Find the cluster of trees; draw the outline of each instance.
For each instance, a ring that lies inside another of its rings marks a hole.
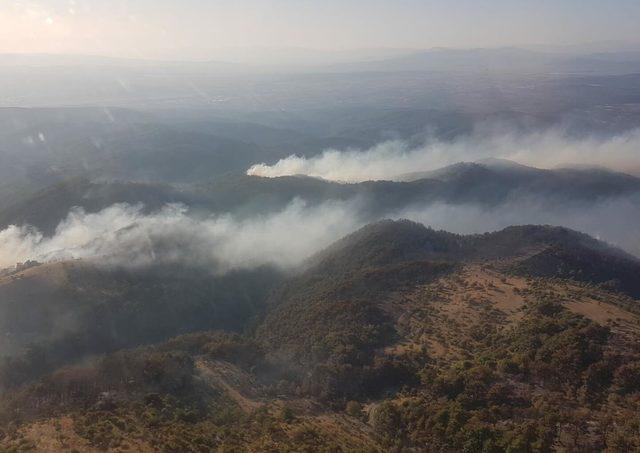
[[[388,446],[400,449],[408,447],[426,448],[436,451],[478,451],[495,452],[548,451],[558,446],[577,451],[609,450],[614,451],[628,451],[640,448],[640,438],[637,393],[640,389],[640,369],[638,358],[608,347],[610,330],[567,311],[561,305],[548,301],[542,301],[531,306],[524,319],[509,330],[488,336],[485,341],[485,348],[477,350],[471,359],[455,363],[446,369],[428,368],[422,372],[423,382],[411,397],[384,401],[371,414],[371,421],[383,435]],[[635,414],[628,420],[629,411]]]

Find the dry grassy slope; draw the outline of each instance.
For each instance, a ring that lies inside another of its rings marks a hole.
[[[640,310],[636,299],[600,287],[571,280],[525,277],[502,272],[499,265],[469,264],[456,273],[445,276],[432,283],[414,287],[401,294],[397,299],[388,301],[386,308],[394,317],[401,340],[385,348],[381,353],[399,358],[419,352],[431,357],[434,368],[442,370],[458,365],[465,360],[477,360],[477,352],[487,345],[481,341],[495,332],[519,331],[521,322],[527,319],[527,310],[541,300],[554,300],[570,312],[610,329],[610,336],[604,349],[605,355],[626,357],[631,361],[640,357]],[[562,407],[576,419],[572,422],[558,426],[558,432],[553,444],[553,451],[597,451],[606,441],[607,451],[628,451],[637,448],[637,439],[631,440],[631,431],[614,435],[606,434],[611,426],[621,427],[638,426],[637,410],[638,394],[625,401],[615,396],[607,403],[592,401],[586,404],[583,398],[570,390],[550,388],[540,383],[523,383],[516,379],[509,382],[516,397],[544,401],[554,400],[558,407]],[[388,399],[397,407],[424,403],[420,396],[399,394]],[[379,402],[373,402],[365,408],[370,415],[379,407]]]
[[[279,418],[284,408],[288,408],[294,415],[292,419],[279,426],[281,439],[277,440],[275,435],[273,439],[247,439],[247,448],[251,451],[260,451],[267,445],[283,449],[308,435],[316,438],[318,448],[329,440],[344,451],[377,451],[380,447],[375,440],[376,436],[372,428],[360,419],[339,412],[333,411],[313,399],[307,398],[268,394],[260,385],[254,376],[226,361],[201,359],[196,363],[200,377],[214,387],[223,390],[226,396],[232,401],[249,417],[259,413],[266,413],[275,418]]]
[[[69,416],[56,417],[36,422],[22,427],[15,433],[13,438],[7,439],[0,444],[1,449],[9,451],[33,451],[47,453],[55,453],[65,451],[72,451],[94,453],[105,451],[91,445],[88,440],[80,436],[75,430],[73,417]],[[115,451],[133,451],[143,453],[150,453],[156,451],[148,442],[134,438],[126,438]]]
[[[542,294],[552,296],[571,312],[585,317],[601,325],[611,327],[614,343],[624,342],[630,348],[640,337],[640,312],[632,312],[625,308],[638,303],[623,295],[569,280],[531,278],[505,273],[490,265],[470,264],[453,274],[447,275],[432,283],[409,288],[386,301],[385,308],[396,320],[396,328],[402,340],[385,348],[383,353],[401,356],[407,352],[423,349],[440,363],[444,364],[469,357],[476,343],[492,331],[507,328],[523,318],[527,303],[534,303]]]

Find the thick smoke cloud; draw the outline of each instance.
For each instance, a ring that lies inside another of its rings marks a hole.
[[[106,265],[144,266],[153,263],[184,263],[207,266],[220,273],[233,269],[253,267],[272,264],[284,268],[291,268],[313,253],[360,226],[353,213],[358,210],[355,202],[329,202],[310,207],[300,200],[295,200],[283,210],[267,215],[241,220],[225,215],[200,219],[189,215],[186,206],[170,205],[155,213],[144,215],[142,206],[119,204],[91,214],[78,210],[73,211],[59,225],[52,237],[46,237],[33,228],[12,226],[0,232],[0,268],[5,268],[27,260],[48,261],[72,259],[95,259]]]
[[[142,267],[153,264],[175,263],[206,267],[217,273],[266,265],[274,265],[284,269],[294,269],[310,256],[336,240],[369,222],[384,218],[407,218],[435,228],[465,234],[492,231],[519,224],[545,224],[566,226],[589,234],[640,256],[640,231],[633,226],[640,224],[640,195],[584,205],[555,204],[549,199],[523,198],[510,201],[489,209],[475,205],[434,204],[413,206],[373,218],[364,214],[360,201],[326,202],[312,207],[297,199],[281,211],[241,220],[229,215],[200,218],[190,215],[186,207],[181,205],[169,205],[156,213],[144,214],[142,206],[118,204],[96,213],[74,210],[60,224],[53,235],[48,237],[28,226],[12,226],[0,232],[0,268],[6,268],[27,260],[35,260],[43,262],[73,259],[93,260],[106,266]]]
[[[385,142],[365,151],[355,150],[328,150],[317,156],[306,158],[293,155],[281,160],[273,165],[257,164],[248,169],[247,174],[265,177],[276,177],[290,175],[304,175],[342,182],[358,182],[370,180],[402,180],[412,173],[432,170],[461,161],[475,161],[490,157],[507,159],[542,168],[581,165],[601,166],[634,174],[640,174],[640,128],[627,133],[606,138],[599,137],[573,138],[561,130],[550,130],[526,134],[502,132],[479,131],[451,142],[432,141],[419,148],[411,148],[403,142],[397,141]]]
[[[384,213],[375,218],[365,215],[359,200],[331,202],[310,206],[301,200],[294,201],[283,210],[266,215],[241,220],[229,215],[196,218],[183,205],[169,205],[156,213],[144,214],[142,206],[118,204],[91,215],[80,210],[73,210],[51,236],[47,238],[34,228],[12,226],[0,232],[0,269],[28,260],[35,260],[43,262],[72,259],[92,260],[107,266],[141,267],[153,264],[175,263],[206,267],[217,273],[266,265],[274,265],[284,269],[294,269],[310,256],[336,240],[369,222],[384,218],[407,218],[435,228],[465,234],[498,230],[511,225],[526,224],[545,224],[566,226],[589,234],[640,256],[640,231],[634,226],[640,224],[640,195],[608,200],[590,204],[554,204],[552,200],[536,198],[519,198],[489,209],[475,205],[434,204],[413,206],[393,212]]]

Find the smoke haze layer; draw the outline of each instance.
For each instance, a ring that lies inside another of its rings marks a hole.
[[[205,217],[193,216],[185,205],[168,205],[154,213],[144,214],[142,205],[117,204],[96,213],[87,213],[79,209],[72,210],[50,237],[29,226],[11,226],[0,232],[0,268],[6,268],[28,260],[44,262],[74,259],[91,260],[106,266],[142,267],[157,264],[175,263],[209,268],[212,273],[222,274],[231,270],[273,265],[285,270],[291,270],[302,264],[304,260],[333,242],[367,223],[384,218],[407,218],[435,228],[462,234],[479,233],[501,229],[510,225],[545,224],[569,227],[589,234],[640,256],[640,232],[636,227],[640,222],[640,194],[588,203],[565,203],[538,197],[522,197],[510,200],[490,208],[474,204],[437,203],[417,205],[371,216],[366,213],[361,200],[327,201],[313,206],[298,198],[281,210],[269,214],[240,219],[228,214]]]
[[[627,133],[605,138],[597,137],[573,138],[561,130],[549,130],[529,134],[477,132],[451,142],[431,141],[418,148],[411,148],[402,141],[385,142],[363,151],[353,149],[341,150],[329,149],[318,155],[308,158],[292,155],[272,165],[262,163],[251,166],[247,171],[248,175],[273,178],[283,176],[302,175],[340,182],[359,182],[373,180],[405,180],[417,172],[426,172],[461,161],[475,161],[487,158],[502,158],[541,168],[581,165],[598,166],[633,174],[640,174],[640,130],[636,129]]]
[[[105,265],[145,266],[154,263],[180,263],[209,267],[215,272],[222,273],[234,269],[273,265],[287,269],[299,264],[303,259],[359,226],[353,212],[357,207],[351,202],[330,202],[308,207],[304,201],[295,200],[284,209],[268,215],[239,220],[230,215],[201,218],[190,216],[187,207],[180,205],[168,205],[154,213],[145,216],[142,205],[116,204],[99,212],[90,214],[78,209],[71,212],[58,226],[54,234],[48,238],[30,226],[11,226],[0,232],[0,267],[8,267],[27,260],[34,260],[43,262],[73,259],[94,259]]]

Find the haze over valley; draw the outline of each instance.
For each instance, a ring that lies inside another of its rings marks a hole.
[[[637,451],[640,447],[640,45],[637,29],[640,11],[635,1],[617,0],[608,8],[597,2],[471,2],[339,2],[245,1],[237,2],[159,1],[41,0],[0,5],[0,451],[419,451],[456,452]]]

